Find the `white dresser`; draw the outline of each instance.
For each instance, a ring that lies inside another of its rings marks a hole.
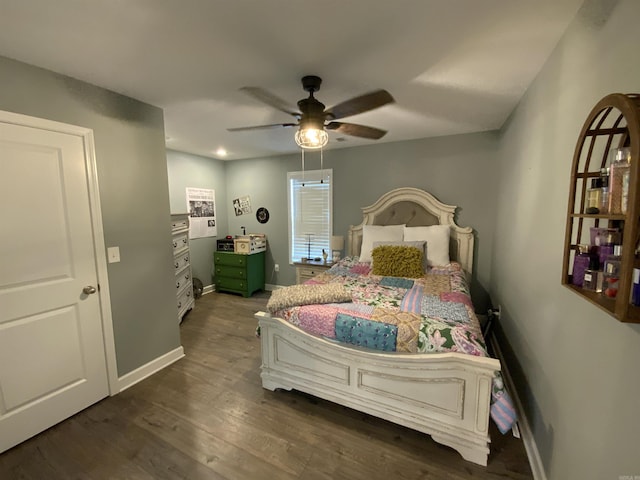
[[[194,304],[193,284],[190,260],[189,241],[189,216],[186,214],[171,214],[171,221],[176,287],[176,298],[178,313],[178,320],[180,323],[186,312],[193,308]]]

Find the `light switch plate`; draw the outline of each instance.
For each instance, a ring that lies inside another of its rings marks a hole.
[[[120,254],[119,247],[115,246],[117,247],[110,247],[107,249],[108,263],[115,263],[120,262]]]

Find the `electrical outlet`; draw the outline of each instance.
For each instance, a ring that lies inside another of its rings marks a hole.
[[[274,270],[275,272],[279,272],[279,264],[275,264],[274,266]]]

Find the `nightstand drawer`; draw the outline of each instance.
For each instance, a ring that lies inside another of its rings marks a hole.
[[[217,278],[217,289],[227,289],[237,291],[242,291],[246,290],[247,286],[246,280],[242,279],[238,279],[226,277]]]
[[[327,270],[326,268],[309,266],[307,267],[298,267],[298,269],[300,276],[311,277],[315,276]]]
[[[305,282],[310,279],[328,270],[332,267],[332,263],[310,263],[294,262],[296,269],[296,283],[300,284]]]
[[[247,273],[246,269],[242,268],[235,267],[229,266],[216,266],[215,270],[216,276],[221,277],[228,277],[236,279],[247,279]]]
[[[216,265],[224,265],[240,267],[245,267],[247,264],[247,256],[233,253],[228,254],[222,253],[216,253],[214,256],[214,261]]]

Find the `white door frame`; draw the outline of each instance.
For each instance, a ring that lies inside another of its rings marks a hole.
[[[84,149],[91,216],[95,257],[99,288],[98,292],[100,303],[101,321],[106,359],[109,394],[113,396],[119,392],[117,365],[111,307],[105,245],[99,191],[94,139],[92,129],[5,111],[0,111],[0,121],[16,125],[41,129],[73,135],[83,138]]]

